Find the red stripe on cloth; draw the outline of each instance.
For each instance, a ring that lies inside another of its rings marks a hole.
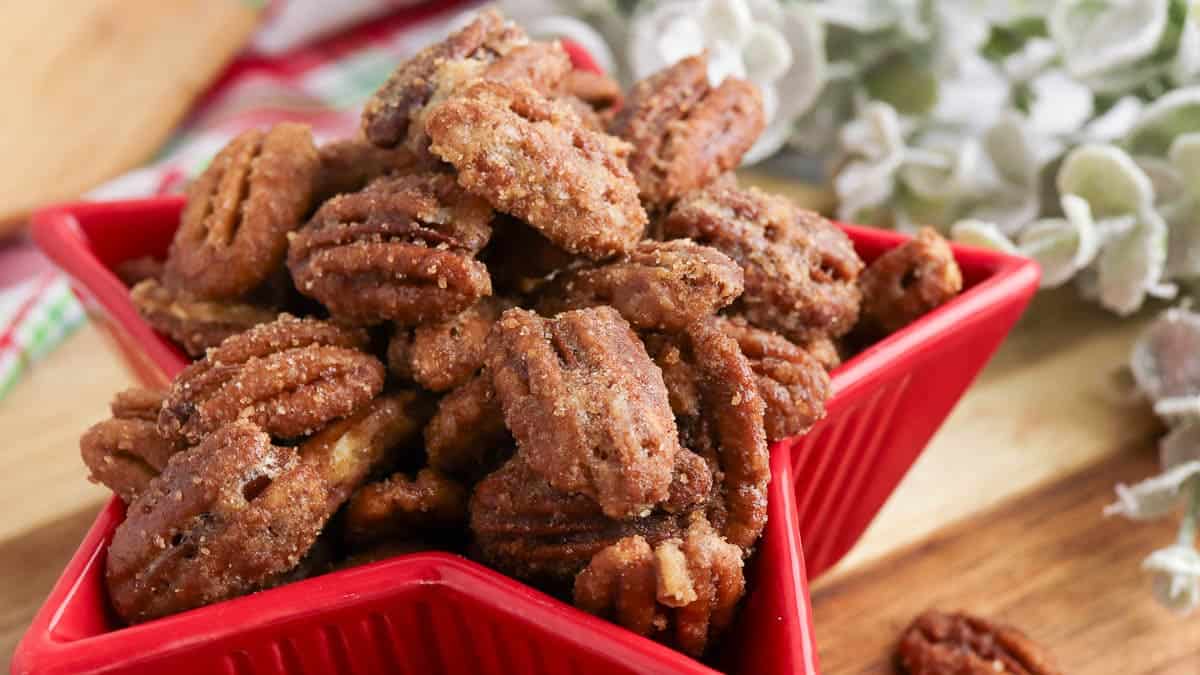
[[[21,305],[8,324],[0,335],[0,353],[12,348],[15,344],[15,334],[17,329],[36,305],[46,290],[56,277],[56,272],[43,272],[39,276],[32,293]]]

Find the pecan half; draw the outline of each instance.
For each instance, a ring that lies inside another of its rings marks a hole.
[[[365,485],[354,494],[347,506],[345,517],[346,537],[357,546],[393,539],[411,539],[427,533],[461,528],[467,519],[468,492],[462,485],[432,469],[421,469],[413,478],[400,472],[382,481]]]
[[[692,324],[685,333],[673,335],[654,334],[645,336],[647,349],[661,369],[671,395],[670,402],[678,424],[681,444],[708,461],[716,488],[707,509],[708,519],[728,541],[750,553],[762,532],[767,518],[767,488],[770,478],[769,456],[764,421],[765,406],[759,391],[758,378],[736,341],[721,331],[714,319]]]
[[[761,97],[757,88],[746,80],[729,76],[716,88],[709,87],[706,54],[687,58],[635,84],[628,98],[611,125],[610,132],[632,143],[629,165],[637,181],[642,199],[651,211],[660,210],[687,192],[704,187],[724,172],[737,167],[743,155],[755,142],[765,126]]]
[[[743,274],[741,268],[727,256],[714,249],[684,239],[667,242],[644,241],[624,257],[607,264],[570,270],[558,275],[543,289],[538,307],[540,314],[551,315],[568,310],[601,305],[612,305],[635,329],[678,331],[695,321],[713,314],[739,296],[743,288]]]
[[[511,452],[513,440],[505,424],[502,408],[493,388],[490,374],[484,372],[455,389],[442,398],[433,417],[423,431],[430,466],[453,476],[477,478],[495,469]]]
[[[311,207],[320,162],[308,126],[283,122],[266,132],[255,128],[242,133],[219,152],[205,172],[188,188],[188,199],[165,263],[164,284],[209,299],[230,299],[242,296],[264,282],[283,260],[287,250],[287,234],[298,227]]]
[[[801,209],[784,197],[767,194],[755,188],[741,189],[732,181],[721,181],[700,192],[691,193],[679,200],[660,224],[665,237],[670,239],[687,237],[720,250],[741,265],[745,274],[745,292],[731,308],[756,326],[779,332],[792,341],[804,342],[819,336],[839,337],[851,329],[858,319],[860,296],[857,280],[863,265],[847,235],[814,212]]]
[[[863,328],[875,337],[885,336],[900,329],[958,295],[963,285],[961,271],[946,240],[932,228],[921,228],[914,238],[902,245],[883,254],[869,265],[858,279],[863,297],[862,320]]]
[[[944,613],[931,610],[919,615],[904,633],[897,649],[897,661],[909,675],[1059,675],[1061,672],[1042,649],[1016,628],[998,624],[964,613]]]
[[[673,466],[680,447],[661,374],[626,321],[608,306],[562,313],[549,321],[521,308],[504,312],[489,338],[487,364],[507,423],[526,462],[559,490],[587,495],[597,500],[606,514],[617,519],[641,516],[667,497]]]
[[[183,291],[165,287],[154,279],[146,279],[130,289],[131,298],[140,315],[153,327],[171,338],[193,357],[202,356],[208,348],[217,346],[225,339],[256,325],[273,321],[279,313],[275,309],[235,301],[198,299]]]
[[[315,542],[329,514],[324,483],[311,467],[301,461],[294,449],[272,445],[268,436],[248,422],[236,421],[210,435],[192,451],[175,454],[160,475],[130,504],[125,521],[116,529],[107,554],[105,577],[114,608],[125,621],[140,622],[255,591],[297,566]]]
[[[516,305],[506,298],[489,297],[481,300],[462,312],[442,321],[423,324],[415,329],[404,351],[407,364],[406,370],[417,384],[432,391],[445,391],[462,385],[475,376],[483,365],[487,339],[494,324],[505,310]]]
[[[768,441],[772,442],[805,432],[825,416],[825,402],[831,393],[829,376],[821,362],[806,350],[776,333],[753,327],[740,317],[717,318],[717,325],[721,331],[735,339],[756,375],[759,393],[765,404],[764,423]]]
[[[146,389],[134,388],[118,393],[111,404],[112,417],[93,426],[80,438],[80,451],[83,460],[90,470],[89,480],[102,484],[111,489],[127,503],[131,503],[164,468],[171,456],[186,446],[177,439],[167,439],[158,433],[156,423],[166,392]]]
[[[518,454],[476,485],[470,504],[470,526],[478,553],[484,562],[514,577],[556,588],[568,588],[575,575],[584,568],[596,553],[626,536],[639,535],[652,543],[680,535],[686,527],[687,514],[657,509],[646,516],[630,520],[607,518],[595,500],[581,494],[569,494],[555,489]]]
[[[701,516],[691,523],[681,538],[666,539],[653,546],[642,536],[627,537],[600,551],[576,578],[573,592],[575,604],[585,611],[609,618],[633,632],[677,647],[685,653],[697,657],[732,623],[737,605],[746,590],[741,550],[721,538]]]
[[[315,431],[331,421],[350,415],[377,395],[383,385],[384,367],[376,358],[359,351],[367,342],[365,333],[319,321],[282,315],[276,322],[260,325],[230,338],[179,374],[170,388],[158,420],[159,430],[167,439],[181,436],[193,444],[218,427],[237,419],[249,419],[276,438],[298,438]]]
[[[292,237],[287,264],[300,291],[325,305],[334,316],[358,323],[378,323],[388,319],[408,326],[452,316],[492,292],[487,267],[473,258],[491,236],[492,210],[486,203],[465,193],[449,174],[423,173],[378,179],[362,191],[333,198],[324,204],[305,227]]]
[[[570,252],[600,259],[628,251],[641,239],[648,219],[637,197],[637,187],[624,160],[630,148],[624,141],[585,128],[570,106],[545,97],[524,82],[477,81],[428,110],[425,128],[432,141],[430,151],[457,169],[459,182],[468,190],[488,200],[497,210],[514,215],[537,229],[553,243]]]

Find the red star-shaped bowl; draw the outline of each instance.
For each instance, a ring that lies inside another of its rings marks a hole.
[[[773,445],[769,523],[750,570],[749,591],[736,625],[708,666],[583,612],[460,556],[424,553],[408,555],[322,576],[132,627],[121,627],[110,610],[103,581],[105,546],[123,516],[123,504],[115,497],[99,516],[14,653],[13,673],[228,673],[232,675],[299,673],[711,673],[713,667],[736,673],[819,673],[806,581],[835,563],[854,543],[1024,309],[1038,282],[1038,268],[1030,261],[975,249],[954,247],[967,287],[963,295],[844,363],[834,374],[828,417],[806,435]],[[70,204],[42,211],[34,217],[34,240],[72,278],[77,293],[148,384],[162,384],[187,363],[185,355],[141,320],[112,268],[128,258],[165,254],[184,200],[174,197],[119,202]],[[906,240],[897,233],[844,226],[864,259],[869,260]]]

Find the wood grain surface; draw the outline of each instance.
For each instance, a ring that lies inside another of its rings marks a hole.
[[[1119,518],[1102,518],[1101,509],[1113,501],[1113,483],[1141,478],[1156,472],[1157,456],[1150,438],[1123,446],[1110,446],[1112,457],[945,529],[874,563],[815,586],[812,596],[816,635],[822,671],[829,674],[894,673],[892,654],[896,638],[912,618],[927,608],[970,611],[1018,626],[1052,653],[1063,673],[1095,675],[1155,674],[1162,675],[1195,675],[1200,672],[1200,630],[1196,618],[1184,619],[1156,604],[1138,562],[1151,551],[1174,541],[1175,522],[1135,523]]]
[[[5,45],[5,58],[0,61],[0,81],[5,85],[5,103],[0,110],[0,194],[0,236],[19,227],[28,211],[50,202],[75,198],[91,187],[149,159],[188,110],[192,102],[246,42],[256,23],[259,3],[232,0],[55,0],[47,2],[5,2],[0,23],[0,44]]]

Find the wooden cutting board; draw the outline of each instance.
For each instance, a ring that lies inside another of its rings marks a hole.
[[[149,159],[184,115],[194,100],[242,47],[254,29],[261,2],[246,0],[56,0],[49,2],[5,2],[0,37],[6,56],[0,63],[0,78],[7,94],[0,113],[0,223],[0,237],[20,227],[30,210],[47,203],[74,198],[93,186]]]

